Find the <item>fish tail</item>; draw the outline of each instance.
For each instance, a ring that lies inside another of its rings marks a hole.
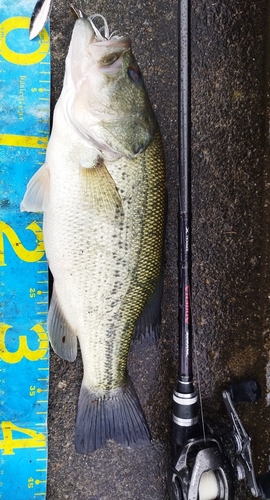
[[[139,400],[130,380],[129,379],[126,385],[109,391],[102,395],[93,392],[83,385],[82,385],[79,398],[75,432],[75,447],[77,452],[81,454],[88,454],[103,446],[109,440],[113,440],[125,446],[130,446],[136,444],[140,444],[151,441],[150,434]]]

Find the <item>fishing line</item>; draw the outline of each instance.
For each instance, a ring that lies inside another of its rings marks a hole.
[[[201,379],[198,360],[197,349],[197,329],[192,328],[193,336],[194,354],[195,368],[198,391],[200,411],[201,417],[202,431],[204,443],[206,440],[206,432],[205,425],[204,412],[202,398],[201,383]],[[191,288],[189,285],[189,296],[190,308],[191,324],[194,325],[193,318],[194,318],[193,311],[193,307],[191,293]],[[178,198],[179,208],[180,214],[182,210],[181,203],[180,189],[178,189]],[[185,244],[184,240],[180,244]],[[197,321],[196,324],[197,326]]]
[[[193,306],[191,294],[191,287],[189,287],[189,292],[190,312],[191,320],[193,336],[194,354],[195,368],[197,384],[199,400],[200,411],[201,417],[202,431],[204,443],[206,440],[206,434],[205,425],[204,412],[202,398],[201,383],[201,379],[198,360],[197,347],[198,346],[197,339],[198,338],[197,329],[194,328],[194,321]],[[179,195],[179,205],[180,203],[180,193]],[[198,324],[196,320],[196,325]]]
[[[201,416],[202,431],[203,437],[204,442],[206,442],[206,434],[205,425],[204,414],[202,398],[201,385],[201,380],[197,354],[197,328],[193,330],[193,334],[194,352],[195,368],[197,384],[198,389],[199,401]],[[191,307],[191,312],[192,322],[193,324],[193,320],[192,305]]]

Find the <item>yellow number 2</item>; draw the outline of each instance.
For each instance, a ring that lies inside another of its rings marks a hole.
[[[0,449],[3,449],[3,455],[14,455],[14,448],[41,448],[46,447],[46,436],[33,430],[16,426],[12,422],[8,421],[3,421],[1,426],[3,434],[3,440],[0,440]],[[13,438],[12,433],[14,431],[29,436],[28,438]]]
[[[9,325],[0,322],[0,359],[3,361],[11,364],[20,362],[24,357],[30,361],[36,361],[44,357],[47,352],[49,344],[47,335],[45,331],[41,325],[37,324],[31,329],[38,335],[39,345],[38,349],[34,350],[29,349],[27,342],[27,338],[24,334],[19,336],[19,346],[17,351],[13,352],[8,351],[6,347],[5,340],[5,336],[7,331],[12,327]]]
[[[27,250],[22,244],[20,240],[14,230],[9,225],[2,221],[0,221],[0,266],[6,266],[4,258],[4,241],[3,234],[7,237],[14,251],[19,258],[24,261],[29,262],[36,262],[41,259],[45,252],[43,242],[42,231],[40,227],[36,222],[32,222],[31,224],[26,227],[26,229],[32,231],[36,237],[37,245],[34,250]]]

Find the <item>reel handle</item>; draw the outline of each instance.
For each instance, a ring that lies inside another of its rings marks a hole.
[[[257,483],[260,491],[260,495],[262,499],[269,500],[270,498],[270,471],[266,473],[257,477]]]
[[[259,384],[255,379],[251,378],[230,385],[227,389],[222,392],[223,399],[232,425],[233,431],[232,431],[235,447],[236,460],[239,480],[244,479],[245,478],[249,486],[253,496],[262,498],[266,500],[270,500],[270,471],[267,473],[256,478],[252,459],[251,448],[251,440],[242,424],[234,405],[235,404],[243,402],[255,402],[261,397],[261,389]]]
[[[261,394],[261,389],[259,384],[254,378],[250,378],[236,383],[231,384],[228,388],[232,402],[236,404],[243,402],[255,402],[260,398]]]

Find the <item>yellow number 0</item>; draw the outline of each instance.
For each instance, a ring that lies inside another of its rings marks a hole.
[[[49,35],[45,28],[41,32],[39,36],[41,41],[41,42],[37,50],[33,52],[24,54],[16,52],[9,48],[6,42],[6,38],[8,33],[16,29],[29,29],[29,17],[19,16],[17,17],[12,17],[5,20],[0,24],[0,31],[1,35],[0,42],[0,53],[4,59],[11,63],[19,65],[31,65],[36,64],[42,61],[46,56],[49,51]]]
[[[6,362],[11,364],[20,362],[22,359],[24,357],[30,361],[36,361],[44,357],[48,349],[49,344],[47,334],[43,328],[39,323],[30,329],[36,332],[40,343],[38,349],[34,350],[29,349],[27,342],[27,337],[23,335],[19,335],[19,346],[17,351],[13,352],[8,351],[5,344],[5,336],[7,331],[12,327],[9,325],[0,322],[0,359]]]

